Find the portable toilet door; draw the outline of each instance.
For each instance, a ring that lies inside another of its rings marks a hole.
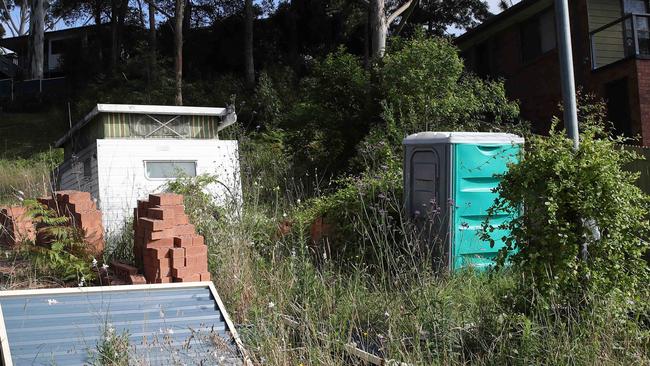
[[[408,136],[404,141],[405,149],[405,194],[407,211],[417,223],[425,210],[434,210],[442,217],[435,219],[435,224],[431,231],[431,243],[441,243],[442,248],[434,251],[444,266],[453,271],[470,266],[480,270],[492,265],[498,252],[505,244],[501,239],[509,233],[504,230],[496,230],[490,234],[496,245],[491,246],[489,241],[481,239],[482,225],[487,217],[487,212],[498,196],[494,191],[499,183],[498,175],[506,172],[508,163],[517,161],[523,138],[512,134],[497,133],[433,132],[424,132]],[[507,214],[497,214],[489,221],[495,227],[511,219]],[[436,167],[433,171],[438,173],[433,175],[430,169],[422,169],[428,165],[423,160]],[[437,203],[438,207],[429,207],[433,203]]]

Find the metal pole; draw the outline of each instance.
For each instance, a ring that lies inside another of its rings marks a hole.
[[[575,87],[572,48],[568,3],[568,0],[555,0],[555,12],[557,27],[558,50],[559,56],[561,76],[562,91],[564,106],[564,122],[568,137],[573,140],[574,150],[578,150],[579,141],[577,113]]]

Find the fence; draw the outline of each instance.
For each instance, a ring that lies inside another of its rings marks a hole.
[[[64,77],[37,79],[18,81],[13,79],[8,79],[0,80],[0,101],[8,101],[13,102],[17,100],[38,99],[57,99],[67,97],[67,83]]]

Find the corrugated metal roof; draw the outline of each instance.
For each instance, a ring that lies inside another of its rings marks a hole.
[[[23,365],[84,365],[97,358],[97,346],[106,340],[107,331],[118,336],[128,336],[128,351],[130,360],[147,365],[198,364],[210,365],[225,364],[242,365],[246,359],[236,332],[211,283],[136,285],[98,288],[21,291],[0,292],[0,303],[3,321],[0,337],[6,332],[6,338],[2,338],[4,364]],[[11,358],[7,361],[7,352]]]

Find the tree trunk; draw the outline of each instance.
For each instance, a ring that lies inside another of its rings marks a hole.
[[[156,13],[155,6],[152,0],[147,3],[149,4],[148,8],[149,26],[149,37],[150,59],[150,65],[152,72],[155,67],[156,63],[157,44],[156,35],[156,21],[155,17]]]
[[[115,71],[117,66],[118,56],[119,51],[118,28],[118,0],[111,0],[111,52],[110,67],[111,71]]]
[[[44,75],[44,23],[45,17],[44,0],[31,0],[29,36],[29,60],[30,64],[29,71],[29,75],[31,79],[42,79]]]
[[[176,0],[175,5],[175,43],[174,41],[175,49],[175,57],[174,61],[175,69],[175,104],[179,106],[183,104],[182,95],[182,76],[183,62],[182,58],[183,44],[183,16],[185,0]]]
[[[372,55],[373,59],[382,58],[385,52],[387,34],[388,30],[387,21],[385,13],[385,0],[370,0],[369,8],[370,16],[370,26],[372,35],[371,39]]]
[[[253,88],[255,84],[255,71],[254,66],[253,43],[253,27],[254,23],[253,2],[252,0],[245,0],[245,17],[244,24],[245,22],[244,37],[245,79],[246,83],[249,88]]]
[[[183,23],[184,39],[189,39],[189,34],[191,27],[192,7],[191,0],[185,0],[185,6],[183,10]]]

